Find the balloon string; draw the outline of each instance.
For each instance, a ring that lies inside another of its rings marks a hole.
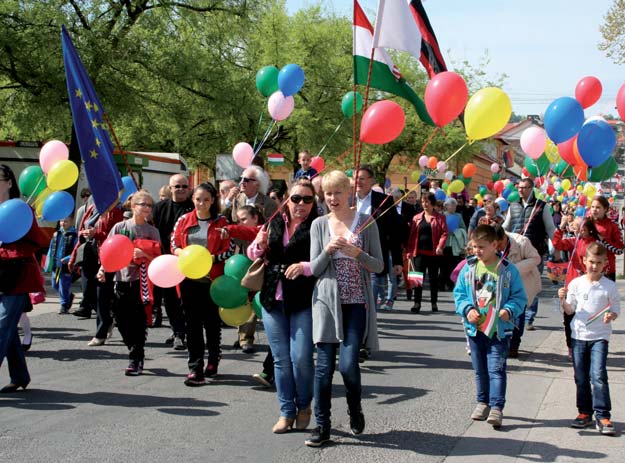
[[[424,154],[425,151],[427,147],[433,139],[440,129],[441,128],[437,126],[432,132],[422,147],[419,154],[419,157]]]
[[[44,179],[45,177],[43,174],[38,181],[35,187],[32,191],[26,202],[30,204],[30,202],[41,183]]]
[[[263,111],[261,111],[260,114],[256,132],[254,143],[254,148],[256,148],[256,146],[258,138],[259,131],[262,124],[263,115]]]
[[[317,156],[321,156],[321,155],[324,151],[332,139],[339,130],[345,121],[345,117],[338,125],[328,139],[317,155]]]
[[[468,145],[466,144],[470,144],[470,142],[468,142],[464,144],[450,156],[444,161],[446,164],[454,157],[463,149]]]
[[[276,123],[274,119],[266,131],[258,146],[255,150],[254,152],[254,156],[252,160],[256,157],[259,151],[260,151],[264,144],[267,140]]]

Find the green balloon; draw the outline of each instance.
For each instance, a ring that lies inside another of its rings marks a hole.
[[[616,173],[618,169],[618,165],[614,158],[615,157],[610,156],[605,162],[598,166],[588,169],[588,180],[592,182],[598,182],[606,180],[612,177]]]
[[[534,177],[539,177],[547,174],[549,170],[550,166],[550,162],[544,153],[536,160],[534,160],[529,157],[525,157],[524,162],[525,167],[530,174]]]
[[[573,178],[576,176],[573,167],[568,164],[564,160],[560,160],[554,167],[553,171],[557,175],[564,179],[565,178]]]
[[[215,303],[219,306],[225,309],[239,307],[247,302],[248,290],[242,287],[239,282],[230,276],[222,275],[213,281],[210,287],[210,295]]]
[[[471,183],[472,179],[473,178],[466,178],[461,174],[460,173],[457,177],[457,179],[461,180],[464,184],[466,186],[467,186]]]
[[[353,178],[353,169],[349,169],[345,171],[345,175],[346,174],[348,178]]]
[[[519,201],[520,197],[518,191],[513,191],[508,195],[507,200],[510,203]]]
[[[488,188],[485,186],[480,186],[479,190],[479,194],[483,196],[487,194],[488,192]]]
[[[499,180],[500,178],[500,174],[498,173],[493,173],[491,177],[494,182]]]
[[[449,185],[448,183],[443,182],[441,186],[442,190],[446,193],[447,193]]]
[[[256,86],[258,90],[263,96],[268,97],[275,92],[279,90],[278,81],[279,70],[274,66],[265,66],[258,71],[256,75]]]
[[[347,118],[352,118],[354,115],[354,100],[356,105],[356,114],[360,113],[362,109],[363,105],[363,99],[361,95],[357,92],[352,91],[345,94],[342,99],[341,104],[341,108],[343,115]]]
[[[32,165],[25,168],[21,173],[18,180],[19,189],[23,196],[35,198],[48,186],[42,169],[39,165]]]
[[[245,275],[252,263],[252,261],[243,254],[235,254],[226,260],[224,267],[224,274],[233,278],[237,281],[240,282]]]
[[[259,319],[262,319],[262,309],[263,307],[260,301],[260,297],[261,293],[259,290],[254,297],[252,303],[252,307],[255,313]]]

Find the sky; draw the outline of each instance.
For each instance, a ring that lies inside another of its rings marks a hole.
[[[494,79],[503,74],[508,76],[502,88],[509,95],[515,114],[543,114],[551,101],[562,96],[574,96],[576,83],[584,76],[596,76],[603,84],[602,99],[585,111],[586,117],[602,114],[616,114],[615,101],[618,90],[625,81],[625,65],[615,65],[597,46],[603,40],[599,28],[614,0],[536,0],[514,1],[490,0],[427,0],[423,3],[449,70],[466,60],[477,66],[487,54],[491,61],[485,69],[488,76]],[[286,0],[289,12],[320,3],[328,11],[351,18],[353,0]],[[359,0],[373,25],[377,8],[377,0]]]

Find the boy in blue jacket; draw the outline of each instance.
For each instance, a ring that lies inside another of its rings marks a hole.
[[[527,303],[527,299],[520,274],[515,266],[497,253],[497,234],[491,225],[479,225],[472,234],[474,256],[468,258],[467,263],[460,272],[454,291],[456,311],[463,319],[466,332],[469,338],[473,368],[475,372],[477,391],[477,405],[471,416],[473,420],[486,421],[495,428],[501,427],[505,402],[506,382],[506,361],[509,350],[510,340],[514,327],[513,320],[520,315]]]
[[[59,228],[54,234],[51,240],[49,250],[49,259],[52,276],[51,280],[52,286],[59,293],[60,299],[60,306],[59,314],[68,314],[73,302],[74,296],[71,292],[71,286],[73,279],[73,275],[68,266],[69,259],[77,239],[77,232],[73,225],[73,217],[67,217],[59,221]]]

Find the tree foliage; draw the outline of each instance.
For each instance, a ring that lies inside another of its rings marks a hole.
[[[604,17],[604,23],[600,27],[600,31],[604,40],[598,44],[598,48],[602,51],[617,64],[621,64],[625,63],[625,0],[614,0],[614,2]]]

